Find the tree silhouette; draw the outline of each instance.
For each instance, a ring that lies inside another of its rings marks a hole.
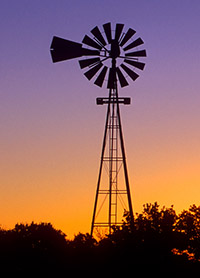
[[[136,214],[133,225],[130,221],[130,216],[128,212],[125,212],[125,219],[123,225],[120,227],[113,227],[115,232],[106,238],[112,243],[112,253],[121,261],[125,263],[133,264],[133,262],[142,269],[144,264],[147,268],[143,270],[143,274],[151,273],[150,269],[152,270],[152,274],[157,272],[159,274],[168,273],[170,274],[172,270],[177,272],[179,274],[183,272],[184,274],[188,269],[195,273],[196,267],[200,267],[198,263],[193,261],[188,261],[188,256],[185,257],[186,251],[192,252],[196,252],[196,258],[198,258],[199,242],[200,238],[199,217],[200,208],[193,206],[190,208],[189,212],[185,211],[179,215],[177,215],[173,207],[168,208],[164,207],[160,208],[156,202],[153,204],[144,204],[142,213]],[[173,250],[177,250],[176,254],[182,254],[182,256],[175,256]],[[191,239],[194,246],[191,243]]]
[[[36,224],[32,222],[30,225],[26,224],[16,224],[14,229],[6,231],[1,231],[0,247],[1,253],[1,261],[2,265],[6,272],[14,272],[24,273],[29,270],[31,270],[34,272],[40,271],[45,272],[52,268],[52,265],[59,265],[66,250],[68,243],[65,238],[65,234],[58,230],[54,229],[50,223],[46,223]]]
[[[200,260],[200,207],[195,206],[197,205],[191,205],[188,211],[184,210],[179,216],[178,219],[176,226],[176,230],[180,233],[184,235],[185,239],[185,245],[188,247],[183,246],[182,250],[187,249],[190,253],[194,254],[196,260]]]
[[[75,236],[73,240],[68,240],[63,232],[54,228],[50,223],[46,223],[16,224],[14,229],[8,230],[0,229],[0,258],[1,274],[11,275],[18,274],[27,277],[31,275],[54,276],[58,277],[64,273],[73,272],[74,275],[82,273],[83,275],[96,272],[100,275],[105,274],[105,268],[108,275],[129,275],[131,270],[136,271],[142,275],[165,274],[177,273],[177,275],[194,274],[199,273],[200,269],[200,207],[193,205],[187,210],[182,211],[178,216],[173,207],[168,208],[159,206],[156,202],[153,204],[145,204],[141,213],[135,214],[134,221],[131,221],[129,212],[125,211],[123,223],[121,226],[113,227],[113,233],[110,235],[106,235],[98,241],[87,233],[85,234],[80,233]]]

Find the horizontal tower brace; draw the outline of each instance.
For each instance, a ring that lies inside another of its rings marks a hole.
[[[127,97],[123,98],[124,97],[113,98],[109,98],[103,97],[105,98],[97,98],[96,100],[96,104],[99,105],[107,104],[112,103],[117,103],[126,105],[130,105],[131,101],[131,98]]]
[[[122,191],[117,190],[113,190],[111,191],[112,193],[117,194],[127,194],[127,191],[125,190],[120,190]],[[98,192],[100,193],[98,194],[107,194],[111,192],[109,190],[102,190]]]
[[[97,223],[97,221],[94,225],[94,227],[108,227],[108,223],[106,222],[101,222]],[[111,222],[111,224],[110,222],[111,226],[121,225],[124,223],[120,222],[116,222],[118,223]]]

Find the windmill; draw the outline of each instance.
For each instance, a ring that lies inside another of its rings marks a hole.
[[[105,126],[97,184],[91,228],[91,236],[96,228],[106,227],[111,234],[112,226],[122,225],[122,210],[126,209],[129,213],[131,221],[133,218],[133,213],[128,173],[125,150],[121,120],[120,111],[120,104],[129,105],[132,100],[128,97],[118,97],[118,83],[122,88],[129,85],[127,78],[135,81],[139,76],[136,70],[143,70],[145,65],[139,58],[147,57],[144,49],[140,50],[139,47],[145,42],[140,38],[132,39],[136,32],[131,28],[124,32],[124,24],[117,23],[113,31],[110,22],[103,25],[102,32],[97,26],[92,29],[90,36],[85,35],[81,43],[71,41],[58,37],[54,36],[50,48],[52,59],[54,63],[75,58],[85,57],[79,60],[79,64],[85,75],[88,80],[94,80],[94,84],[101,88],[105,82],[108,90],[108,97],[100,97],[96,99],[97,105],[107,104],[107,110]],[[103,178],[103,171],[106,171],[106,182]],[[123,171],[123,186],[122,179],[119,175]],[[104,206],[104,214],[102,212]]]

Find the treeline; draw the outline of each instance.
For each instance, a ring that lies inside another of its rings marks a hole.
[[[104,236],[98,240],[92,237],[88,234],[79,234],[75,236],[73,240],[69,240],[62,231],[54,229],[50,223],[45,223],[17,224],[14,229],[8,230],[0,229],[0,274],[18,274],[28,278],[31,275],[39,275],[54,277],[59,277],[72,274],[83,275],[87,274],[96,275],[115,275],[120,274],[132,276],[136,275],[157,274],[185,275],[200,274],[200,208],[194,205],[177,215],[173,207],[168,208],[164,207],[160,208],[158,203],[144,205],[143,212],[135,215],[134,222],[130,221],[129,213],[125,212],[123,225],[120,227],[113,227],[113,234]]]

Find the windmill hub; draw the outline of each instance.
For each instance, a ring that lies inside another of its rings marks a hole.
[[[124,62],[124,58],[121,57],[124,57],[124,52],[122,48],[122,47],[119,46],[119,48],[120,54],[116,57],[111,57],[112,53],[111,55],[111,45],[110,43],[107,47],[107,48],[109,52],[105,52],[104,48],[100,53],[101,56],[106,58],[106,57],[109,59],[104,59],[106,60],[102,61],[102,64],[108,68],[108,69],[112,67],[113,65],[113,58],[116,62],[116,67],[120,67],[123,62]],[[106,80],[106,76],[104,81],[108,80],[107,78]]]

